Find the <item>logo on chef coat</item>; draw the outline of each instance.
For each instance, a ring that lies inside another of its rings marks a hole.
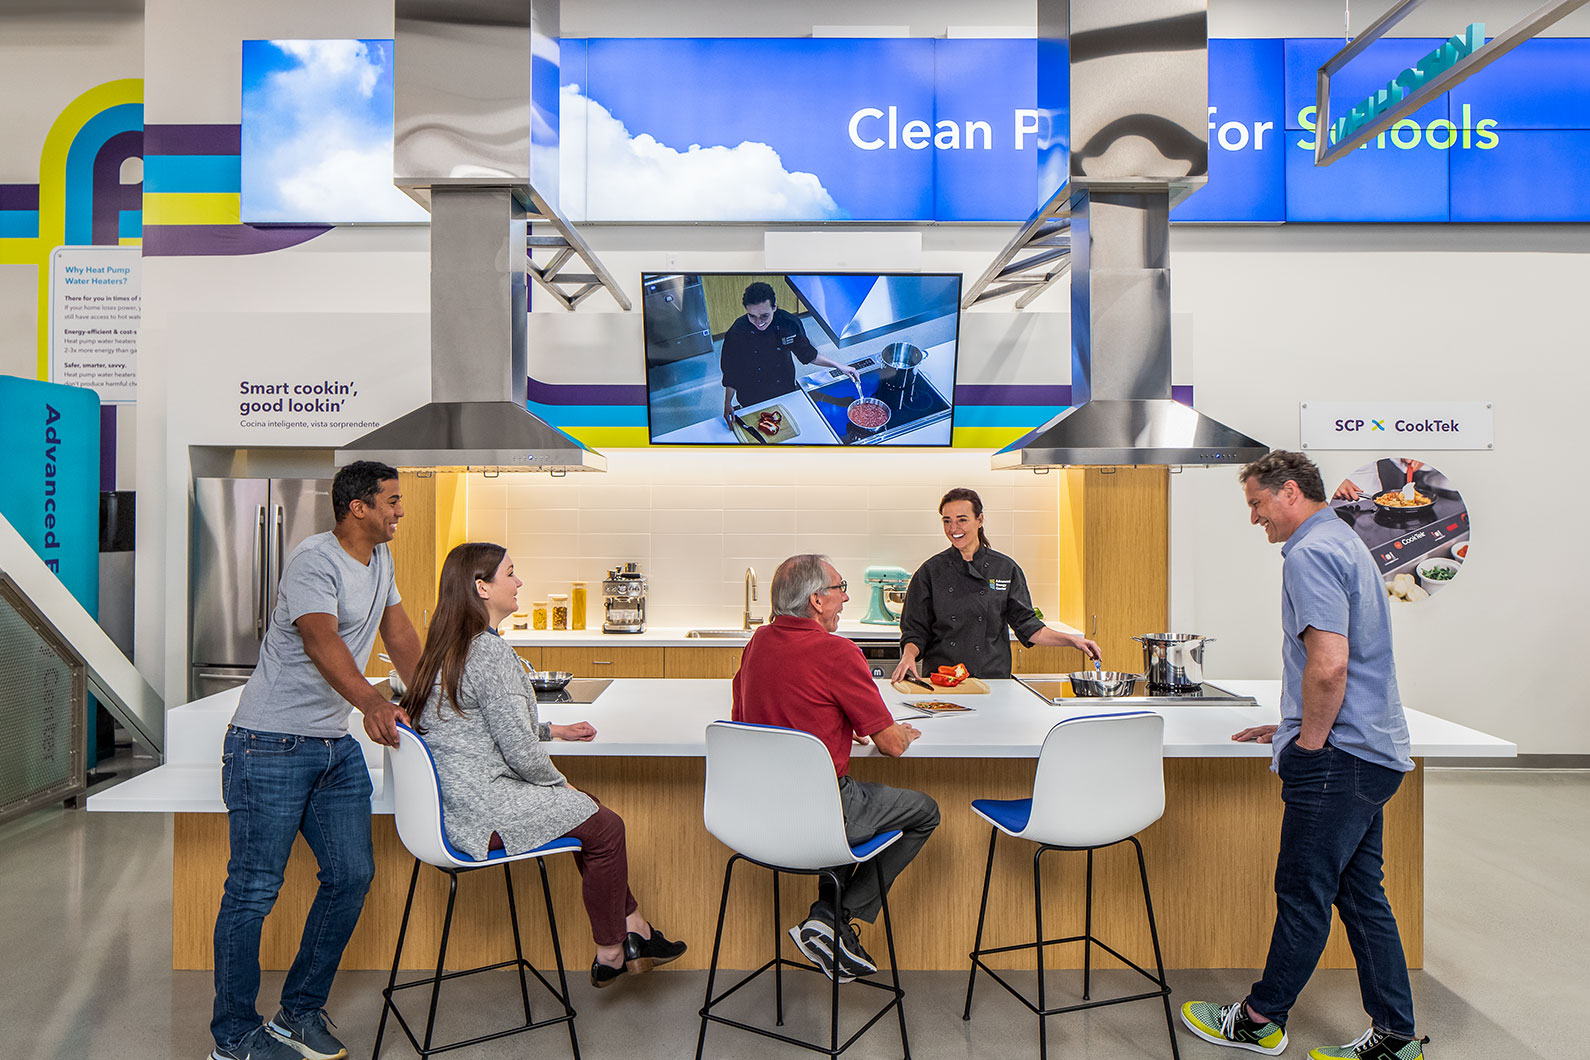
[[[795,342],[796,336],[792,335],[788,335],[781,338],[781,345],[791,345]]]
[[[990,589],[998,591],[1004,591],[1008,590],[1011,583],[1011,579],[989,579],[987,583]]]

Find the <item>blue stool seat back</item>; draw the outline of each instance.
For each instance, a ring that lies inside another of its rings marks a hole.
[[[736,852],[761,863],[806,870],[856,863],[872,852],[858,856],[847,842],[836,774],[830,753],[817,737],[799,730],[718,720],[706,728],[707,757],[703,820],[708,831]]]

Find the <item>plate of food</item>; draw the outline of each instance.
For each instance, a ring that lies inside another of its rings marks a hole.
[[[917,700],[915,701],[906,701],[904,705],[922,712],[922,716],[975,712],[975,708],[958,701],[940,700]]]
[[[1410,513],[1431,508],[1434,504],[1433,498],[1415,490],[1412,498],[1405,498],[1399,489],[1381,493],[1373,498],[1374,505],[1378,509],[1392,513]]]

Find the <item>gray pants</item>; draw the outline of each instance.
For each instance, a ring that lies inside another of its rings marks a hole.
[[[900,829],[902,836],[874,858],[861,864],[836,867],[843,886],[843,917],[873,923],[881,907],[882,895],[913,859],[939,823],[938,804],[925,793],[855,780],[847,776],[838,778],[848,843],[858,845],[881,833]],[[824,920],[831,918],[834,903],[833,888],[826,877],[819,877],[819,896],[809,915]],[[879,868],[884,880],[879,888]]]

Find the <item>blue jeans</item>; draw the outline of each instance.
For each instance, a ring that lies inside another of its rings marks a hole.
[[[300,1017],[324,1008],[343,951],[357,921],[374,873],[370,810],[372,785],[358,740],[348,735],[335,739],[256,731],[229,726],[223,745],[222,791],[228,810],[230,850],[228,873],[214,934],[215,994],[211,1030],[218,1047],[230,1048],[262,1024],[255,1006],[260,983],[259,951],[262,923],[276,901],[296,835],[301,832],[318,862],[319,887],[305,923],[300,948],[285,980],[280,1006],[290,1017]]]
[[[1411,1038],[1415,1028],[1410,982],[1396,921],[1382,886],[1383,808],[1399,787],[1404,774],[1359,758],[1328,744],[1319,751],[1308,751],[1292,743],[1282,750],[1277,762],[1285,805],[1275,879],[1277,915],[1265,969],[1246,1001],[1255,1011],[1284,1026],[1296,998],[1313,973],[1330,934],[1332,905],[1339,911],[1355,959],[1364,1006],[1376,1029]]]

